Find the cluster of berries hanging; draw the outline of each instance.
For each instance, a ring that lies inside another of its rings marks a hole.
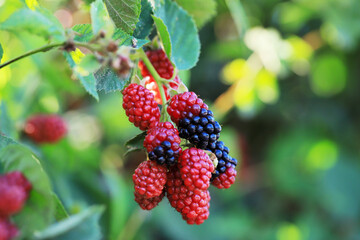
[[[10,217],[16,213],[20,212],[29,196],[32,186],[30,182],[26,178],[23,174],[17,171],[14,171],[0,176],[0,240],[9,240],[14,238],[18,235],[18,231],[15,225],[10,222]]]
[[[208,190],[210,183],[218,188],[229,188],[235,181],[237,160],[229,155],[229,149],[219,139],[221,128],[220,124],[214,120],[213,114],[205,103],[193,92],[185,92],[172,97],[166,109],[173,123],[169,122],[160,122],[160,110],[157,103],[162,104],[159,89],[154,79],[150,74],[143,62],[139,63],[143,77],[149,77],[144,86],[133,83],[123,90],[123,105],[130,122],[147,133],[143,144],[148,154],[149,159],[140,164],[133,175],[135,200],[143,210],[150,210],[158,205],[166,194],[171,205],[179,212],[188,224],[201,224],[209,217],[210,195]],[[146,51],[148,57],[160,76],[166,79],[170,79],[175,71],[163,50]],[[188,140],[193,145],[186,149],[181,149],[181,138]],[[166,96],[166,101],[170,99],[168,88],[163,85]],[[217,164],[213,162],[209,156],[211,151],[217,159]],[[174,79],[176,83],[181,83],[177,75]],[[175,89],[175,85],[169,87]]]
[[[35,115],[28,118],[25,124],[24,129],[25,134],[33,141],[38,144],[49,143],[54,143],[58,141],[63,138],[67,131],[66,125],[64,121],[60,116],[51,114],[38,114],[40,115]]]

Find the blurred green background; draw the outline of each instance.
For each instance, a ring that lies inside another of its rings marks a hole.
[[[7,134],[27,144],[38,155],[51,179],[54,189],[70,213],[76,213],[93,204],[106,205],[106,211],[102,218],[103,233],[111,239],[275,239],[279,240],[360,239],[360,93],[360,0],[295,0],[291,1],[269,0],[218,0],[216,16],[200,30],[201,56],[197,66],[190,71],[180,73],[182,79],[188,83],[189,89],[204,98],[223,126],[222,139],[231,149],[231,154],[239,159],[237,183],[228,190],[210,189],[212,198],[209,219],[199,226],[188,226],[165,199],[151,212],[142,211],[133,200],[133,186],[131,176],[135,168],[146,156],[140,152],[123,157],[126,150],[124,143],[140,131],[129,123],[121,106],[121,93],[102,94],[98,103],[88,95],[73,76],[60,51],[39,54],[15,63],[0,70],[0,99],[6,106],[12,120],[13,130]],[[20,133],[22,125],[27,117],[35,113],[58,113],[65,118],[69,126],[69,135],[57,145],[35,146]],[[89,1],[71,0],[54,1],[43,0],[39,3],[54,12],[65,27],[89,22]],[[3,62],[47,43],[42,38],[21,32],[14,34],[0,31],[0,41],[4,49]],[[0,23],[24,4],[22,0],[0,0]]]

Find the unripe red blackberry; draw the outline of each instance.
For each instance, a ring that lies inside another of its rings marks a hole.
[[[156,50],[150,50],[146,51],[147,56],[155,69],[159,75],[161,77],[165,79],[170,79],[173,75],[174,70],[173,66],[162,49]],[[155,99],[159,104],[163,104],[162,101],[158,86],[155,81],[153,77],[148,70],[143,61],[139,61],[139,66],[141,73],[143,77],[149,77],[145,82],[145,87],[151,91],[155,95]],[[177,75],[173,80],[175,83],[171,82],[169,83],[170,87],[176,90],[182,82]],[[166,98],[168,101],[170,97],[169,90],[166,86],[163,86]]]
[[[63,138],[67,131],[66,123],[60,116],[52,114],[45,115],[44,113],[39,115],[35,115],[29,118],[26,122],[24,130],[28,137],[35,142],[40,144],[45,143],[54,143],[58,141]]]
[[[208,211],[210,206],[210,195],[208,190],[204,190],[196,189],[193,191],[187,188],[181,179],[181,175],[178,169],[174,166],[168,174],[168,180],[166,186],[167,196],[170,203],[177,211],[181,213],[184,219],[190,224],[200,224],[207,219],[208,215]]]
[[[15,186],[22,187],[26,194],[28,195],[32,188],[32,185],[20,171],[12,171],[14,172],[10,172],[5,175],[0,177],[0,178],[4,178],[4,179],[10,187],[11,186]]]
[[[27,195],[23,188],[19,186],[9,186],[6,181],[0,181],[0,217],[8,217],[19,212],[23,207],[27,198]]]
[[[163,165],[164,164],[170,166],[175,164],[181,152],[181,148],[180,146],[181,140],[178,134],[177,130],[172,123],[168,122],[158,122],[153,128],[149,129],[145,138],[144,142],[144,146],[148,153],[149,159],[155,161],[159,164]]]
[[[153,161],[144,161],[138,166],[133,175],[133,179],[135,191],[136,192],[141,195],[145,198],[152,198],[158,196],[160,196],[166,183],[167,177],[167,169]]]
[[[134,123],[134,125],[144,131],[151,127],[157,122],[159,122],[160,116],[160,111],[157,104],[154,99],[154,95],[148,90],[142,86],[134,83],[124,89],[123,94],[123,103],[122,105],[125,110],[130,122]]]
[[[143,210],[150,210],[156,207],[161,201],[165,195],[165,194],[163,191],[160,196],[158,196],[151,198],[146,198],[142,195],[136,192],[134,192],[135,200]]]
[[[234,167],[227,167],[224,173],[222,173],[212,181],[212,185],[220,189],[226,188],[225,189],[230,187],[235,181],[236,175],[237,173]]]
[[[18,237],[18,230],[15,225],[11,224],[8,220],[5,219],[0,217],[0,240],[9,240],[14,239],[17,235]]]
[[[173,122],[178,125],[179,124],[179,120],[184,118],[186,117],[191,118],[194,116],[199,116],[199,115],[201,108],[208,110],[208,106],[199,98],[197,96],[194,92],[183,92],[185,93],[178,94],[172,97],[168,107],[167,110]]]
[[[191,148],[183,151],[179,158],[178,165],[180,171],[181,177],[186,187],[190,190],[200,189],[201,190],[207,190],[210,184],[210,180],[213,172],[214,172],[214,166],[208,155],[204,151],[200,149],[195,148]]]

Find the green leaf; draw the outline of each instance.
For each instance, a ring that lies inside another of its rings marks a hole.
[[[87,240],[97,240],[101,239],[101,232],[99,224],[99,219],[104,209],[102,206],[94,206],[87,209],[60,222],[54,224],[49,227],[41,232],[38,232],[34,235],[36,239],[43,239],[62,240],[66,239]]]
[[[171,54],[170,56],[171,60],[176,66],[180,70],[189,69],[196,65],[200,54],[200,42],[195,23],[189,14],[181,8],[174,2],[170,0],[165,0],[165,4],[155,10],[155,17],[161,19],[163,23],[166,27],[169,34],[171,45]],[[160,32],[162,39],[167,38],[164,33],[164,28],[161,26]],[[156,20],[154,19],[157,27],[159,27]]]
[[[15,124],[14,126],[14,121],[11,120],[8,114],[7,108],[5,103],[3,100],[0,105],[0,132],[1,132],[10,137],[15,137],[16,133]]]
[[[128,148],[125,154],[126,155],[127,155],[132,152],[139,151],[145,149],[143,145],[144,140],[146,135],[146,132],[142,132],[129,140],[125,143],[125,146]]]
[[[141,0],[104,0],[111,18],[114,22],[117,28],[121,28],[122,29],[127,33],[131,35],[136,27],[140,14],[141,10]]]
[[[75,35],[74,40],[77,41],[82,42],[86,42],[90,41],[93,37],[94,36],[92,30],[92,28],[90,24],[78,24],[74,26],[73,25],[72,30],[81,35]]]
[[[110,17],[105,5],[102,0],[97,0],[91,4],[91,8],[90,13],[91,15],[92,27],[94,35],[97,35],[101,30],[106,32],[106,36],[112,37],[111,36],[113,35],[115,28],[114,24]]]
[[[139,48],[149,42],[149,40],[143,39],[138,39],[128,34],[122,30],[118,28],[119,29],[116,29],[114,34],[113,37],[114,40],[118,40],[119,42],[119,46],[130,46],[134,48]],[[135,42],[135,46],[134,44]]]
[[[17,144],[17,142],[12,139],[11,138],[6,136],[1,133],[0,134],[0,150],[4,148],[9,145],[13,144]]]
[[[68,218],[69,216],[63,205],[61,201],[55,193],[52,193],[55,205],[55,217],[56,221],[59,221]]]
[[[3,56],[3,49],[0,43],[0,62],[1,64],[1,60]]]
[[[87,76],[93,73],[98,70],[101,66],[101,65],[95,56],[91,54],[87,54],[86,56],[81,59],[80,63],[75,66],[74,69],[76,72],[82,76]]]
[[[20,145],[10,145],[1,150],[0,155],[0,163],[3,164],[5,172],[16,171],[14,170],[21,171],[32,184],[33,188],[30,194],[30,196],[21,212],[14,217],[15,223],[20,229],[21,234],[24,236],[31,236],[34,232],[45,228],[52,220],[54,216],[54,202],[49,179],[42,167],[39,161],[33,153],[26,148]]]
[[[75,70],[74,72],[75,74],[78,78],[84,87],[87,92],[91,95],[98,101],[99,101],[99,97],[97,92],[96,89],[96,80],[93,74],[91,74],[87,76],[83,76],[78,73]],[[70,66],[70,67],[74,69],[76,66],[76,61],[80,62],[82,60],[78,60],[80,59],[84,56],[79,49],[75,49],[77,50],[70,53],[72,54],[71,56],[68,52],[64,53],[66,59]]]
[[[162,19],[155,16],[152,16],[154,20],[158,33],[159,36],[164,48],[165,52],[168,55],[166,56],[171,56],[171,42],[169,33],[167,28],[165,24]]]
[[[150,0],[141,0],[141,11],[139,19],[139,21],[136,25],[133,36],[137,38],[144,39],[149,35],[152,29],[153,24],[153,20],[151,16],[152,12],[153,12],[152,7],[149,1]]]
[[[192,16],[196,24],[199,29],[207,23],[211,18],[215,16],[216,12],[216,1],[214,0],[176,0],[177,3]]]
[[[124,227],[128,218],[129,209],[128,206],[129,201],[132,201],[133,196],[128,187],[126,181],[119,175],[115,169],[108,169],[103,172],[106,183],[110,197],[110,202],[108,211],[110,215],[109,218],[109,239],[119,239],[119,235],[124,228]]]
[[[0,24],[0,30],[5,30],[13,32],[18,32],[27,31],[30,33],[39,35],[47,39],[53,39],[59,41],[64,41],[66,38],[64,29],[55,16],[54,16],[45,9],[37,8],[38,11],[34,11],[29,9],[21,9],[13,14],[6,20]]]
[[[146,132],[143,132],[139,134],[127,141],[125,144],[126,147],[131,148],[144,149],[143,143],[146,135]]]
[[[131,74],[129,74],[127,78],[120,78],[112,69],[108,68],[101,68],[101,69],[94,74],[94,75],[96,79],[96,87],[97,91],[103,91],[106,93],[117,91],[122,91],[124,88],[129,82],[131,78]]]

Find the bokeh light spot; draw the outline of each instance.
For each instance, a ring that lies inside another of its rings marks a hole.
[[[277,232],[277,240],[301,240],[302,238],[300,229],[295,225],[294,224],[286,223],[280,226]]]
[[[345,64],[342,59],[338,56],[330,53],[331,54],[325,54],[318,57],[314,63],[312,69],[312,73],[311,86],[314,93],[320,96],[325,97],[329,97],[339,93],[345,88],[346,84],[347,73],[347,69]]]
[[[338,156],[338,149],[337,145],[333,142],[329,140],[321,140],[312,146],[310,150],[306,159],[306,163],[307,167],[311,170],[326,170],[332,167],[336,163]]]

